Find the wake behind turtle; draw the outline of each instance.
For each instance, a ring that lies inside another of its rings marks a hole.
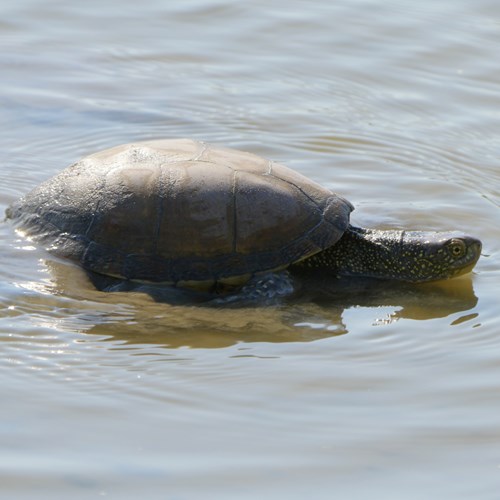
[[[452,278],[472,270],[481,253],[481,241],[459,232],[387,231],[352,227],[348,220],[353,207],[350,202],[287,167],[246,152],[216,147],[200,142],[184,139],[147,141],[119,146],[88,156],[37,187],[10,207],[6,212],[21,231],[56,255],[73,260],[89,271],[122,279],[210,289],[240,286],[267,273],[295,267],[328,271],[334,275],[361,276],[419,282]]]

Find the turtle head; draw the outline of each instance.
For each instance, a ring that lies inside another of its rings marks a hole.
[[[399,245],[399,251],[395,250],[393,256],[394,268],[398,269],[396,278],[416,282],[421,282],[447,279],[467,273],[471,271],[480,257],[482,245],[478,239],[459,232],[430,232],[411,231],[402,232]]]

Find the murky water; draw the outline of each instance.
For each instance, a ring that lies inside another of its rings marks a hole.
[[[310,283],[294,298],[266,307],[209,308],[138,291],[109,293],[97,291],[82,270],[52,258],[15,235],[8,224],[0,224],[0,497],[5,498],[271,498],[498,499],[500,489],[499,205],[500,201],[500,4],[489,0],[432,2],[320,1],[232,2],[225,0],[82,2],[20,0],[0,5],[0,211],[27,190],[82,156],[112,145],[142,139],[186,136],[247,150],[285,163],[347,197],[356,205],[355,224],[391,228],[461,229],[483,239],[483,255],[473,274],[450,282],[416,286],[377,284],[342,289],[320,279]]]

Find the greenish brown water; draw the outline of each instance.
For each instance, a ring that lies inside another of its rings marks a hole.
[[[97,291],[80,269],[55,260],[15,234],[7,223],[0,228],[0,498],[225,498],[497,499],[500,488],[500,301],[499,297],[500,201],[500,6],[490,0],[429,2],[321,1],[234,2],[210,0],[86,3],[22,0],[0,6],[0,210],[32,187],[84,155],[119,143],[163,137],[192,137],[253,152],[284,163],[347,197],[356,207],[354,222],[365,227],[462,230],[483,239],[483,255],[473,274],[449,282],[416,286],[376,284],[340,288],[319,276],[292,298],[269,307],[207,308],[179,298],[160,301],[141,291],[108,293]]]

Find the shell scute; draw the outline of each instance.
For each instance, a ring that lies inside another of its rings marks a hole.
[[[287,167],[245,152],[211,146],[202,142],[182,140],[158,140],[119,146],[89,156],[42,184],[12,206],[7,213],[20,227],[55,253],[79,262],[84,268],[100,273],[129,279],[168,282],[217,281],[285,267],[335,244],[347,227],[352,204]]]

